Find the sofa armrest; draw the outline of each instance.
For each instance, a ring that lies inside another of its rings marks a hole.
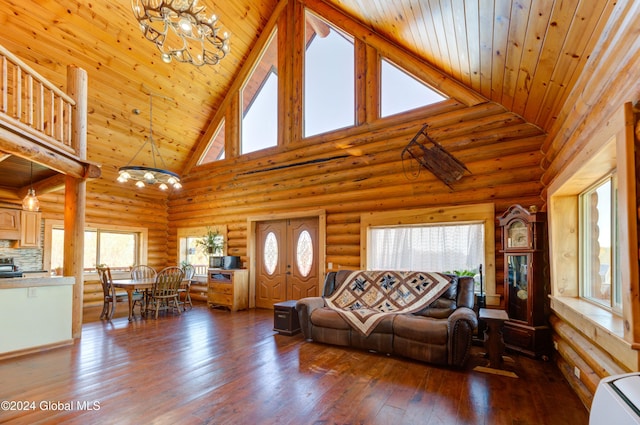
[[[471,346],[473,335],[478,325],[478,319],[476,314],[472,309],[465,307],[459,307],[448,317],[448,329],[449,333],[448,344],[448,364],[454,366],[463,366],[469,354]]]
[[[304,335],[305,339],[310,340],[311,338],[311,324],[310,317],[313,311],[317,309],[325,306],[324,298],[320,297],[309,297],[298,300],[296,304],[296,310],[298,314],[299,321],[303,335]]]

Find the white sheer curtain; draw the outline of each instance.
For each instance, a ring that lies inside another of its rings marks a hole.
[[[397,270],[414,270],[440,272],[465,271],[477,271],[479,265],[484,263],[484,228],[483,223],[476,223],[454,224],[441,223],[436,225],[382,227],[373,227],[369,229],[367,248],[368,253],[367,266],[370,270],[392,269]]]

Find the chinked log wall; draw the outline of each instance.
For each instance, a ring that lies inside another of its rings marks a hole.
[[[183,227],[226,225],[228,229],[228,249],[230,255],[241,255],[247,261],[247,217],[287,213],[296,210],[324,209],[327,214],[326,243],[326,261],[337,267],[356,268],[360,266],[360,217],[361,213],[489,202],[494,201],[497,215],[514,203],[541,206],[541,147],[544,137],[541,131],[498,105],[489,102],[468,108],[452,100],[413,113],[384,120],[384,124],[360,129],[344,130],[308,141],[217,162],[195,168],[184,180],[184,189],[169,201],[169,257],[176,257],[176,228]],[[424,168],[417,178],[411,176],[418,166],[413,160],[401,161],[402,150],[424,123],[429,123],[429,134],[469,168],[472,174],[467,174],[450,189]],[[502,261],[496,258],[497,282],[502,280]],[[502,293],[502,288],[498,283],[497,292]]]

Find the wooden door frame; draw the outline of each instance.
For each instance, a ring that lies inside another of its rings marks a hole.
[[[258,222],[314,217],[318,217],[318,274],[319,278],[318,287],[318,294],[321,294],[321,287],[324,281],[326,270],[326,212],[323,208],[313,210],[296,210],[284,213],[280,213],[252,216],[247,217],[247,250],[249,270],[249,308],[255,308],[256,282],[256,227]]]

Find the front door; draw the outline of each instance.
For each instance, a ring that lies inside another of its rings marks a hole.
[[[318,281],[318,218],[312,217],[259,222],[256,226],[256,307],[272,309],[274,303],[290,300],[296,300],[304,297],[317,295]]]

